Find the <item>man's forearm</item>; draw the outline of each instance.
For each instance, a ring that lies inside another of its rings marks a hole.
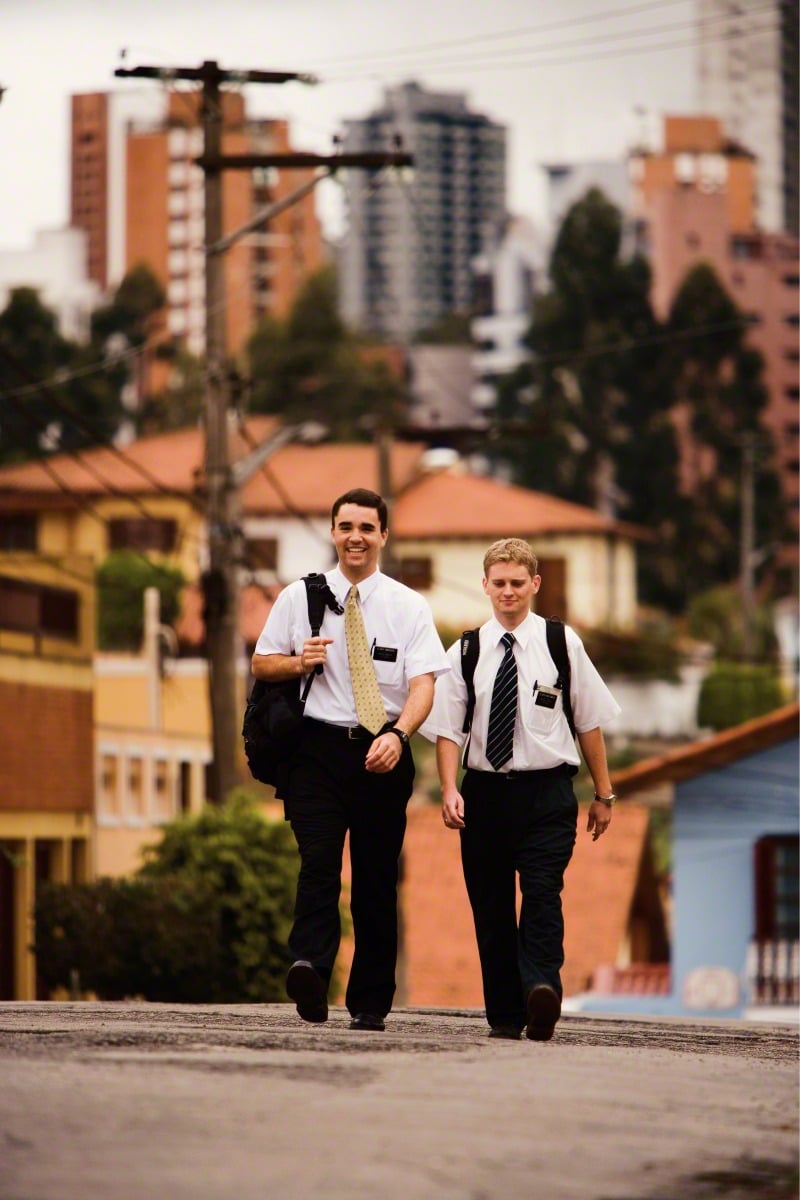
[[[302,657],[297,655],[271,654],[267,655],[253,654],[251,662],[251,669],[255,678],[268,682],[281,682],[300,677],[304,673]]]
[[[442,736],[438,736],[436,744],[436,759],[440,785],[443,792],[456,787],[460,758],[460,748],[456,742]]]
[[[409,682],[409,693],[405,704],[395,723],[398,727],[410,735],[414,733],[429,715],[433,704],[434,690],[434,677],[432,673],[414,677]]]
[[[613,790],[608,769],[606,750],[603,735],[600,727],[578,734],[578,739],[585,762],[593,780],[596,794],[602,796],[610,795]]]

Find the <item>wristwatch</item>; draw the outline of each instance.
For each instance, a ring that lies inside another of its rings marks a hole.
[[[607,797],[602,797],[595,792],[594,796],[594,800],[611,807],[617,802],[617,796],[613,792]]]
[[[386,725],[381,731],[381,733],[392,733],[396,735],[400,741],[403,748],[409,744],[409,734],[393,725]]]

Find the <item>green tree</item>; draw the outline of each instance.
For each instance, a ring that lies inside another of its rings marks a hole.
[[[402,388],[384,363],[364,351],[339,318],[336,277],[332,268],[325,268],[306,279],[285,322],[269,317],[255,330],[247,345],[247,369],[250,381],[250,410],[279,414],[292,423],[314,419],[328,427],[334,440],[364,440],[370,438],[376,421],[395,415],[402,398]]]
[[[672,538],[665,538],[664,550],[676,567],[664,593],[674,607],[683,607],[691,595],[736,578],[739,572],[743,447],[749,438],[760,450],[755,478],[757,544],[764,546],[779,543],[785,523],[778,478],[771,465],[772,439],[761,420],[768,398],[763,378],[763,359],[758,352],[745,344],[747,321],[723,287],[710,264],[701,263],[688,273],[673,301],[667,324],[668,339],[665,360],[674,417],[687,429],[683,468],[687,477],[679,493]]]
[[[13,289],[6,307],[0,315],[0,391],[3,397],[0,412],[0,462],[24,461],[51,452],[69,452],[110,440],[118,429],[122,413],[120,391],[124,378],[116,368],[105,362],[96,344],[78,345],[60,334],[55,314],[43,304],[33,288]]]
[[[176,621],[180,608],[180,593],[185,584],[185,579],[180,569],[150,562],[132,550],[113,551],[97,569],[98,629],[98,645],[101,650],[139,650],[143,635],[143,601],[145,589],[156,586],[160,594],[160,611],[165,625]]]
[[[153,318],[164,306],[166,297],[162,286],[148,265],[141,261],[128,271],[117,288],[109,305],[96,310],[92,319],[92,339],[102,344],[115,334],[123,334],[129,346],[138,347],[143,345],[152,331]]]
[[[550,291],[535,300],[528,340],[532,357],[504,382],[500,395],[494,455],[511,462],[516,482],[636,520],[644,507],[651,521],[674,489],[672,476],[676,455],[672,428],[664,416],[666,403],[654,335],[658,328],[649,303],[650,271],[642,259],[621,260],[622,216],[599,190],[593,189],[569,210],[556,238],[549,267]]]

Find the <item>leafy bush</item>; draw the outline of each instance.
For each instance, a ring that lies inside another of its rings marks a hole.
[[[223,808],[209,807],[198,817],[183,819],[166,826],[161,843],[147,851],[145,866],[131,879],[104,879],[77,887],[53,884],[41,888],[37,896],[35,927],[37,961],[42,980],[48,988],[69,987],[73,970],[79,972],[80,986],[106,1000],[138,995],[153,1001],[211,1003],[285,1001],[283,980],[291,958],[286,945],[292,919],[298,862],[293,836],[287,824],[266,822],[247,793],[239,792]]]
[[[135,996],[164,1001],[205,1000],[215,998],[208,993],[219,974],[219,936],[214,908],[209,902],[208,890],[182,879],[146,883],[136,879],[103,879],[77,886],[47,883],[38,889],[35,916],[37,967],[43,983],[50,989],[70,987],[75,971],[81,988],[109,1001]]]
[[[599,629],[585,631],[582,635],[587,652],[601,675],[605,677],[614,675],[643,680],[656,679],[674,682],[678,680],[682,656],[669,625],[653,621],[641,625],[635,634]]]
[[[160,594],[162,622],[172,624],[179,614],[180,594],[185,582],[182,572],[176,568],[151,563],[138,554],[130,551],[114,551],[97,569],[98,613],[98,645],[101,650],[139,650],[143,634],[143,597],[147,588],[156,587]]]
[[[719,731],[768,713],[781,706],[785,701],[779,677],[774,667],[765,665],[752,665],[739,663],[721,662],[715,666],[703,681],[698,702],[698,725]]]
[[[740,659],[744,654],[744,617],[741,594],[737,587],[726,585],[707,590],[694,598],[688,607],[688,623],[691,636],[711,643],[717,656],[723,656],[727,660]],[[752,652],[760,662],[773,661],[777,655],[778,646],[771,613],[768,608],[760,607],[755,614]]]

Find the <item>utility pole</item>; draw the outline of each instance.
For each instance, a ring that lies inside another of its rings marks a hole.
[[[752,662],[754,658],[755,588],[754,580],[755,552],[755,515],[754,511],[755,497],[755,441],[752,434],[744,434],[741,445],[741,502],[740,559],[740,578],[743,630],[742,651],[745,662]]]
[[[115,76],[158,79],[163,82],[190,81],[200,85],[204,151],[198,162],[204,173],[206,274],[206,335],[205,474],[207,493],[208,563],[204,578],[205,620],[213,758],[209,799],[220,804],[238,781],[237,761],[242,708],[237,675],[239,605],[238,600],[238,529],[236,484],[231,469],[228,439],[228,398],[226,378],[224,251],[238,239],[275,216],[278,206],[270,206],[235,233],[223,238],[222,173],[226,170],[251,170],[261,167],[295,168],[324,167],[316,183],[342,167],[369,169],[413,165],[413,158],[404,152],[326,155],[304,153],[223,155],[222,150],[222,84],[316,82],[312,75],[287,72],[224,70],[214,60],[206,60],[198,68],[141,66],[114,70]],[[294,196],[295,201],[309,190],[304,186]]]

